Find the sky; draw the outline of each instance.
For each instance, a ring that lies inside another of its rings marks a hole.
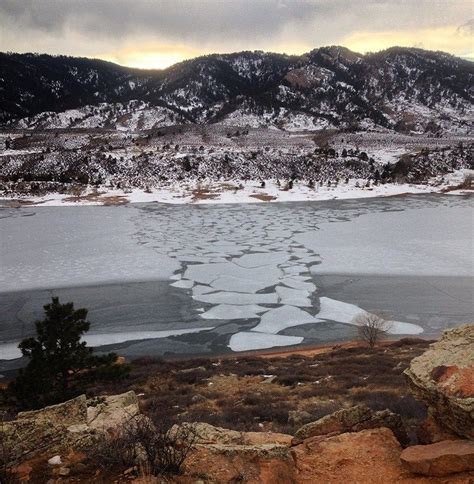
[[[0,51],[35,52],[100,58],[128,66],[144,68],[164,68],[177,62],[205,54],[234,52],[244,50],[260,50],[293,54],[300,54],[325,45],[342,45],[361,53],[378,51],[394,45],[444,51],[473,60],[474,3],[470,0],[0,0]]]

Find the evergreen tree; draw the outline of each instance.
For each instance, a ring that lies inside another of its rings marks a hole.
[[[112,369],[117,356],[112,353],[102,356],[93,356],[93,350],[80,338],[90,329],[90,323],[86,320],[88,311],[84,308],[75,310],[72,302],[64,304],[60,304],[58,297],[53,297],[51,303],[44,306],[45,318],[35,323],[37,335],[23,340],[19,345],[22,354],[29,359],[27,366],[20,370],[18,377],[10,384],[9,389],[19,406],[25,408],[35,408],[63,401],[76,395],[81,392],[81,384],[100,374],[110,377],[123,376],[127,369],[121,368]]]

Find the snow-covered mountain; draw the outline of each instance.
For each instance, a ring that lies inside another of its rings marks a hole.
[[[474,86],[474,63],[447,54],[412,48],[393,48],[377,53],[361,55],[342,47],[333,46],[319,48],[301,56],[290,56],[260,52],[245,52],[223,55],[210,55],[183,62],[164,70],[142,70],[126,68],[107,62],[89,59],[28,54],[0,54],[0,122],[11,127],[28,128],[105,128],[138,131],[176,124],[192,123],[258,127],[263,126],[289,130],[332,128],[359,129],[389,129],[401,132],[472,133]]]

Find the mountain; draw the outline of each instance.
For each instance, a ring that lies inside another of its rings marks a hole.
[[[474,64],[446,53],[395,47],[381,52],[362,55],[337,46],[319,48],[300,56],[290,56],[256,51],[222,55],[210,55],[179,63],[163,70],[141,70],[124,67],[100,60],[32,54],[0,54],[0,124],[23,128],[96,127],[137,130],[184,123],[218,123],[236,126],[269,126],[289,130],[333,128],[356,129],[391,129],[402,132],[469,133],[472,129],[474,90]]]

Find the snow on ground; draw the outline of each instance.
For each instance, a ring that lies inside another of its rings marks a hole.
[[[361,179],[351,179],[348,184],[342,183],[336,186],[319,186],[315,189],[296,182],[292,190],[284,190],[274,181],[267,181],[263,189],[258,181],[246,181],[236,180],[228,182],[201,182],[198,186],[187,183],[164,187],[155,188],[145,191],[139,189],[125,190],[98,188],[99,195],[95,197],[93,189],[86,190],[80,197],[75,197],[65,194],[49,194],[39,197],[32,197],[14,198],[21,200],[26,200],[34,206],[54,206],[95,205],[129,203],[145,203],[154,202],[172,204],[200,204],[253,203],[276,202],[317,201],[344,199],[369,198],[404,194],[435,193],[456,185],[462,182],[465,175],[469,170],[460,170],[445,176],[443,181],[439,178],[426,185],[389,183],[368,188],[364,186],[365,181]],[[9,202],[10,198],[0,198],[0,201]]]

